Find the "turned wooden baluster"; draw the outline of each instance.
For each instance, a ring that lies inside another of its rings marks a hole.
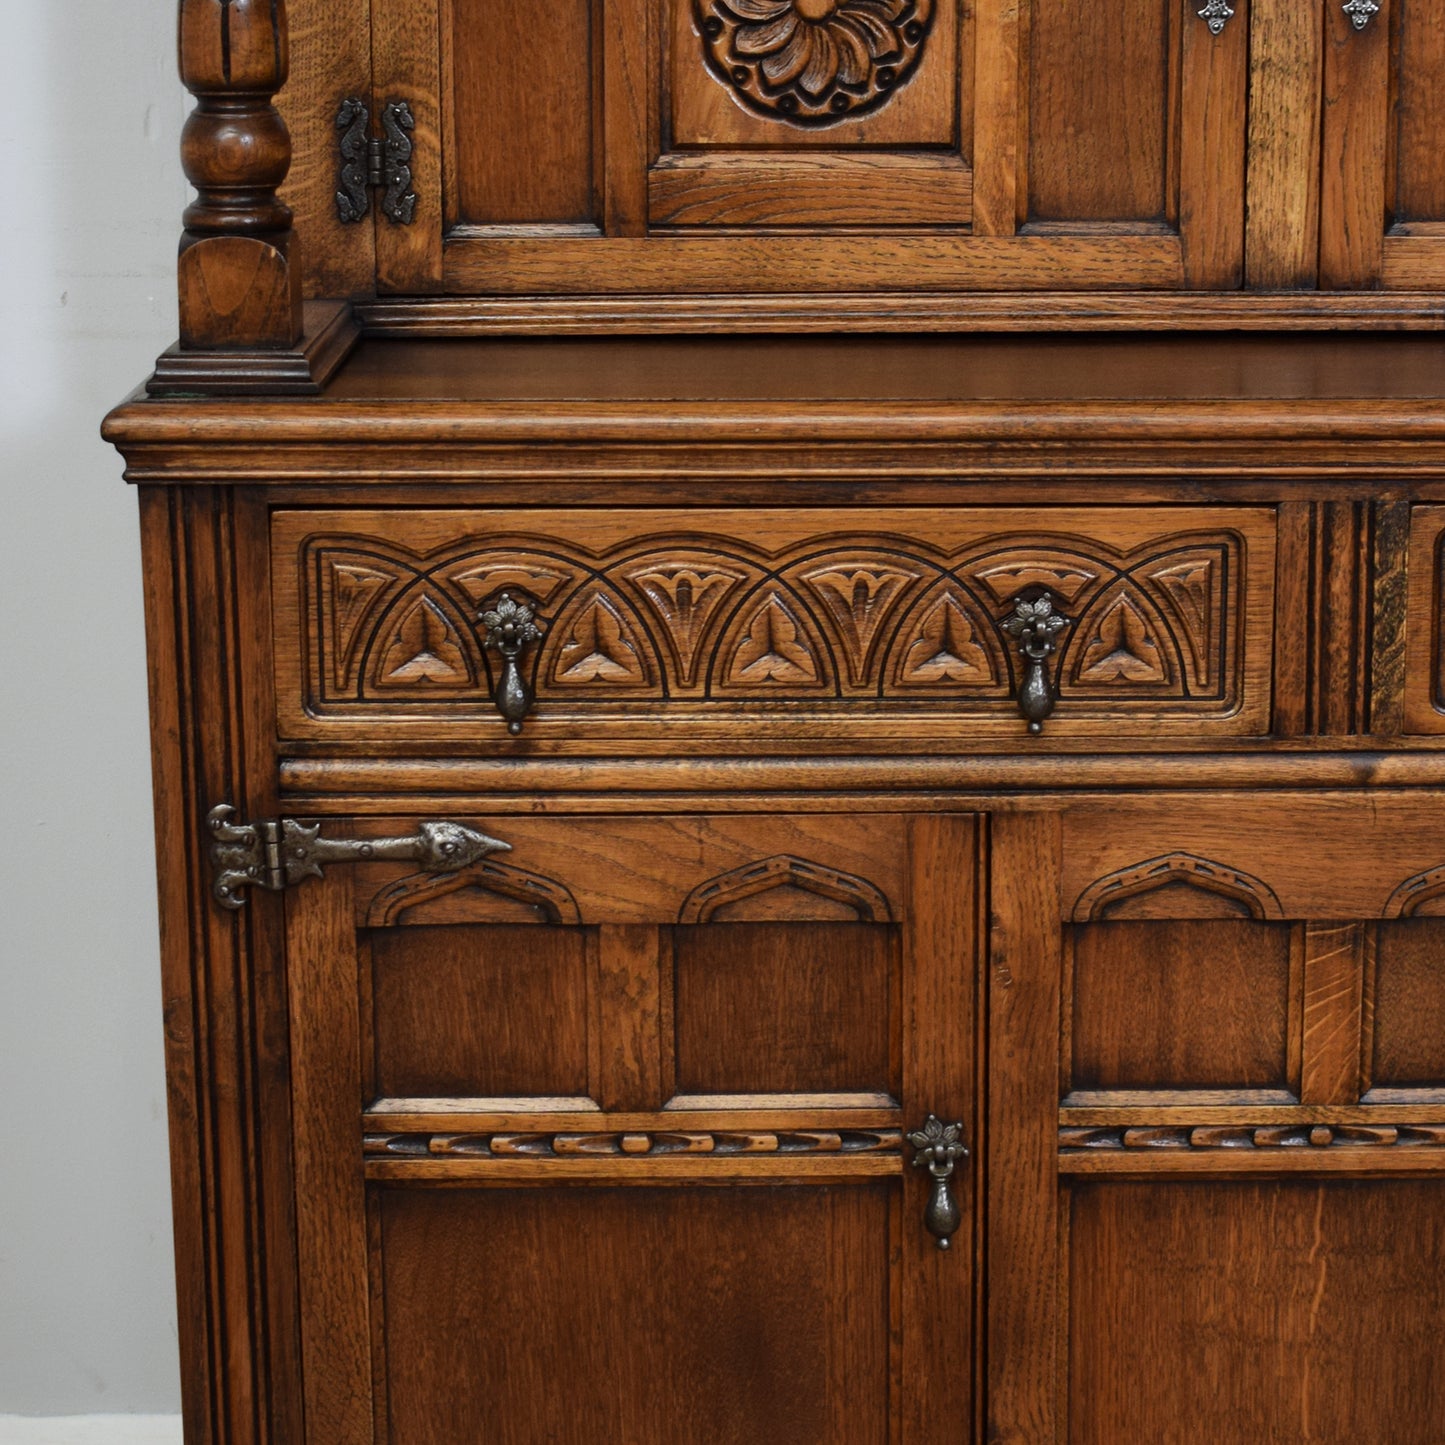
[[[180,331],[182,348],[201,349],[292,347],[301,334],[300,264],[290,211],[276,195],[292,161],[290,136],[271,100],[287,77],[288,51],[285,0],[179,0],[179,51],[181,79],[198,102],[182,133],[183,170],[199,194],[186,211],[179,258]]]

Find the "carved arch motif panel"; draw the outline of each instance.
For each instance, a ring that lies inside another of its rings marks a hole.
[[[1176,852],[1148,859],[1111,873],[1095,881],[1080,894],[1071,913],[1072,921],[1080,923],[1116,920],[1129,917],[1231,917],[1279,921],[1285,917],[1278,895],[1266,882],[1241,870],[1187,852]],[[1191,902],[1181,902],[1182,895],[1193,894]]]
[[[521,665],[538,698],[616,704],[662,699],[707,703],[746,698],[801,702],[853,698],[994,702],[1003,707],[1018,681],[1016,651],[999,626],[1023,588],[1046,585],[1076,619],[1061,641],[1057,673],[1068,696],[1101,702],[1197,703],[1226,708],[1236,699],[1242,665],[1243,537],[1227,532],[1171,536],[1128,552],[1076,537],[1002,534],[947,551],[912,535],[843,532],[772,552],[736,537],[672,532],[598,551],[536,535],[466,536],[426,554],[364,537],[308,539],[303,549],[303,609],[311,616],[308,707],[407,703],[475,710],[490,698],[496,656],[483,650],[477,615],[503,591],[528,600],[547,625],[543,640],[524,654]]]

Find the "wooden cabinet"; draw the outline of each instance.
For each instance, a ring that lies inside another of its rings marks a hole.
[[[182,76],[199,101],[187,134],[180,343],[106,427],[142,492],[187,1445],[758,1445],[1162,1445],[1185,1441],[1436,1445],[1445,1375],[1445,753],[1445,377],[1434,258],[1445,213],[1430,136],[1445,56],[1415,0],[290,0],[231,0],[181,0]]]
[[[895,1445],[1189,1439],[1430,1442],[1438,1432],[1445,1164],[1445,884],[1437,661],[1445,431],[1445,366],[1431,338],[1154,338],[367,341],[320,401],[132,401],[109,424],[142,491],[153,665],[188,1422],[193,1440],[419,1445],[450,1439]],[[1062,623],[1041,655],[1054,708],[1029,731],[1027,637],[1009,626],[1020,600],[1049,596]],[[514,659],[528,698],[513,730],[498,700],[502,594],[532,610],[541,632]]]

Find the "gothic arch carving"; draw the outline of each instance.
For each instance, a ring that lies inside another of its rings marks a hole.
[[[1427,906],[1445,897],[1445,865],[1441,865],[1412,876],[1400,884],[1391,894],[1385,905],[1382,917],[1389,919],[1400,919],[1414,916],[1423,909],[1433,914],[1438,911]]]
[[[470,868],[443,875],[420,873],[409,875],[382,888],[369,902],[365,917],[366,928],[397,926],[408,922],[404,914],[447,899],[454,901],[447,922],[465,922],[466,902],[464,896],[469,893],[523,905],[509,920],[488,917],[485,907],[477,908],[476,922],[496,921],[527,921],[526,909],[532,910],[538,923],[581,924],[581,912],[571,892],[556,880],[496,861],[486,860]]]
[[[1262,920],[1282,920],[1285,915],[1277,895],[1265,882],[1245,872],[1193,854],[1176,852],[1140,862],[1096,880],[1080,894],[1071,913],[1074,922],[1105,921],[1127,900],[1164,889],[1194,889],[1214,896],[1224,904],[1221,913]]]
[[[863,922],[889,922],[892,916],[886,896],[871,881],[791,855],[776,855],[714,877],[694,888],[682,905],[678,917],[679,924],[707,924],[720,910],[778,888],[816,895],[843,906]]]

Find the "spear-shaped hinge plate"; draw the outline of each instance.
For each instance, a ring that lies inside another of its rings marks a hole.
[[[509,851],[511,845],[451,821],[423,821],[412,835],[386,838],[332,839],[321,837],[321,824],[307,824],[290,818],[264,819],[254,823],[235,822],[236,809],[222,803],[211,810],[207,819],[212,839],[213,895],[222,906],[236,910],[246,901],[242,889],[253,886],[276,892],[323,874],[322,863],[381,861],[407,861],[419,864],[424,872],[447,873],[466,868],[492,853]]]
[[[349,97],[340,105],[335,124],[340,133],[341,169],[335,199],[340,220],[348,223],[361,220],[369,210],[369,188],[384,189],[379,208],[395,224],[412,224],[418,197],[411,188],[414,118],[406,101],[390,101],[381,111],[382,137],[368,135],[369,109],[359,97]]]

